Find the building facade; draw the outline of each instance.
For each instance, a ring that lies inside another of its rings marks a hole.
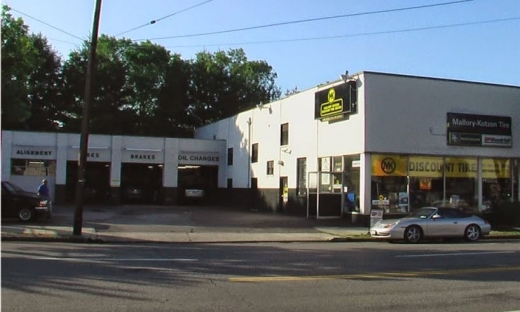
[[[132,199],[147,203],[166,204],[174,204],[182,200],[182,191],[187,187],[199,187],[204,189],[209,200],[218,200],[219,188],[224,188],[226,184],[226,159],[225,140],[213,140],[100,135],[90,135],[86,167],[85,196],[95,202],[119,202]],[[35,191],[43,178],[48,179],[53,200],[59,204],[74,201],[77,177],[80,135],[63,133],[43,133],[16,131],[2,131],[2,180],[10,181],[29,191]]]
[[[229,203],[243,203],[246,199],[251,207],[319,217],[350,216],[354,218],[367,217],[373,208],[382,208],[387,213],[405,213],[427,205],[451,205],[472,210],[483,210],[502,200],[518,200],[520,196],[519,178],[520,146],[520,87],[463,81],[370,72],[362,72],[342,80],[319,86],[255,108],[197,129],[194,138],[225,140],[227,150],[225,177]]]

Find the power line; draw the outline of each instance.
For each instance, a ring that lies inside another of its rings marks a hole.
[[[338,39],[352,37],[357,37],[377,35],[409,32],[430,30],[437,29],[466,26],[482,24],[501,22],[516,20],[520,20],[520,17],[499,19],[471,22],[452,24],[404,29],[374,32],[369,32],[353,34],[338,35],[334,36],[312,37],[306,38],[286,39],[278,40],[260,41],[248,42],[234,43],[189,45],[168,46],[164,48],[188,48],[197,47],[220,46],[250,45],[259,44],[282,43],[289,42],[308,41],[319,40]]]
[[[80,40],[86,40],[83,38],[81,38],[64,30],[49,24],[43,21],[29,15],[18,10],[11,8],[9,9],[11,10],[29,18],[37,21],[54,29],[73,37]]]
[[[116,35],[116,37],[127,33],[150,25],[152,25],[160,21],[170,17],[184,12],[200,6],[213,1],[214,0],[207,0],[207,1],[200,3],[182,10],[173,13],[165,16],[158,19],[152,20],[151,21],[147,23],[128,30],[123,32]]]
[[[305,23],[326,20],[358,16],[377,14],[410,10],[421,9],[455,4],[474,1],[472,0],[460,0],[458,1],[454,1],[434,4],[417,6],[393,9],[382,10],[365,12],[348,14],[307,19],[284,22],[253,26],[241,28],[226,30],[210,32],[181,35],[162,37],[153,38],[149,39],[138,39],[134,41],[155,40],[160,40],[180,38],[193,37],[211,35],[235,32],[271,27],[287,25],[292,24]]]

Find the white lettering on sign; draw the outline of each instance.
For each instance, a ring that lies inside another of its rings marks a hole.
[[[96,152],[88,152],[87,155],[88,158],[99,158],[100,156],[100,154]]]

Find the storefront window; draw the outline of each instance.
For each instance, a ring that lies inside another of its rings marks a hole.
[[[458,208],[467,211],[478,211],[478,163],[476,158],[467,158],[447,157],[445,160],[445,190],[446,196],[443,202],[438,204]]]
[[[408,208],[408,200],[407,161],[407,157],[399,155],[372,155],[371,160],[371,192],[372,206],[384,209],[386,213],[399,213],[406,212]]]
[[[39,176],[55,176],[56,168],[56,161],[52,160],[18,159],[11,159],[11,174],[14,175]]]
[[[319,185],[319,189],[320,193],[332,193],[333,174],[330,173],[331,169],[331,158],[329,157],[319,158],[319,171],[321,171]]]
[[[482,160],[482,205],[481,210],[485,210],[497,206],[502,201],[510,201],[513,197],[514,188],[512,187],[511,170],[511,163],[510,159],[486,158]]]
[[[344,207],[344,211],[353,212],[353,211],[360,212],[360,201],[359,197],[360,193],[360,155],[355,155],[353,156],[344,156],[343,159],[344,163],[343,180]]]
[[[442,157],[414,156],[410,156],[408,162],[409,188],[410,195],[409,199],[410,205],[410,212],[425,206],[433,205],[443,199],[443,190],[444,162]]]

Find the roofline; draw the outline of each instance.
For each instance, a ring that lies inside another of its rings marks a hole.
[[[442,78],[423,76],[411,75],[381,72],[369,71],[363,71],[352,76],[363,74],[368,74],[379,75],[390,76],[410,78],[415,78],[431,80],[444,81],[451,82],[468,83],[475,84],[492,86],[496,86],[512,88],[520,88],[520,86],[516,85],[510,85],[495,83],[483,82],[466,80],[446,78]]]

